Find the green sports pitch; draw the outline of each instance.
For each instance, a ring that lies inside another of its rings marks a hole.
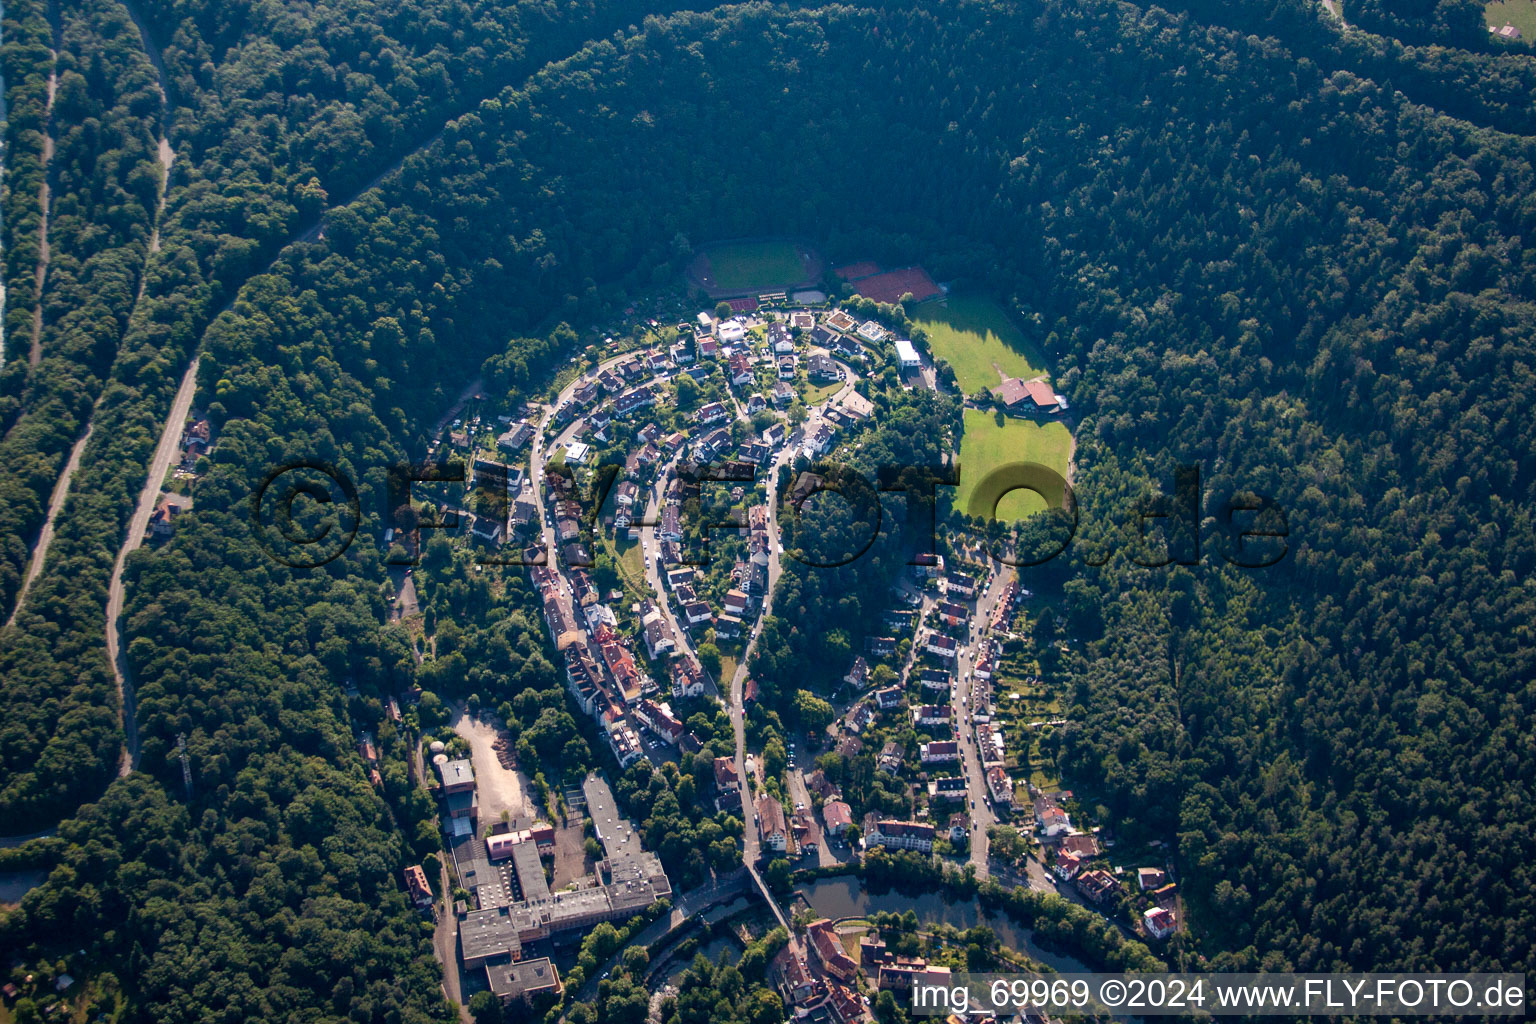
[[[962,512],[969,511],[972,494],[993,469],[1012,463],[1037,463],[1050,469],[1063,480],[1067,478],[1073,443],[1069,429],[1059,421],[1040,423],[1000,416],[996,413],[966,408],[960,456],[961,475],[955,506]],[[1046,501],[1040,494],[1023,490],[1015,490],[1003,495],[997,506],[995,518],[1004,522],[1012,522],[1046,509]],[[1046,485],[1042,487],[1058,505],[1062,499],[1056,488]]]
[[[807,281],[808,273],[806,254],[795,243],[787,241],[726,243],[709,249],[705,254],[710,288],[723,291],[783,289]]]
[[[1000,306],[989,299],[977,296],[953,296],[919,306],[915,320],[926,332],[934,357],[946,360],[954,370],[960,387],[968,395],[1000,385],[1003,376],[1031,379],[1046,372],[1044,359],[1014,325]]]

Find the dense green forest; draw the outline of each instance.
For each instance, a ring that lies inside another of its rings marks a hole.
[[[11,743],[0,754],[0,811],[23,827],[52,820],[99,792],[117,766],[122,734],[113,715],[115,685],[105,658],[102,617],[114,557],[177,381],[175,374],[199,348],[217,312],[233,311],[233,296],[288,245],[314,239],[331,191],[358,190],[434,139],[413,129],[475,104],[479,95],[641,15],[641,8],[578,5],[555,11],[541,5],[487,5],[486,40],[526,36],[521,44],[497,43],[497,61],[479,59],[475,33],[434,28],[451,12],[424,8],[405,20],[362,10],[315,11],[315,21],[287,23],[288,36],[325,24],[349,29],[330,39],[332,49],[307,45],[290,63],[304,78],[286,84],[257,73],[274,28],[255,13],[224,25],[221,4],[154,12],[149,39],[170,38],[164,52],[170,141],[179,153],[161,227],[162,247],[144,264],[145,229],[132,235],[145,289],[135,304],[132,290],[115,323],[107,322],[104,304],[123,292],[85,293],[65,274],[50,274],[48,289],[71,287],[77,340],[29,378],[25,359],[9,359],[0,377],[16,390],[15,422],[2,442],[15,469],[0,485],[0,608],[14,600],[53,485],[88,418],[94,426],[46,563],[14,630],[0,631],[0,661],[9,713],[0,732]],[[83,138],[78,193],[120,200],[110,174],[131,175],[143,187],[153,165],[126,161],[133,151],[152,158],[154,122],[162,114],[149,60],[122,5],[103,0],[88,9],[101,42],[82,35],[76,60],[98,65],[113,52],[133,74],[112,75],[101,67],[69,87],[77,102],[137,116],[143,129],[122,160],[108,160],[110,137]],[[433,100],[400,61],[385,61],[382,81],[345,69],[363,39],[387,52],[408,53],[419,29],[434,40],[413,63],[424,77],[446,82],[449,70],[475,69]],[[378,124],[377,145],[349,144],[351,171],[302,154],[334,137],[331,121]],[[473,368],[489,352],[482,341],[441,369]],[[397,320],[416,332],[424,324],[410,299],[399,300]],[[111,275],[131,263],[120,248],[104,251],[102,275]],[[200,53],[199,72],[222,68],[205,84],[176,70]],[[401,373],[401,380],[431,394],[437,377]],[[419,396],[401,393],[392,409],[398,423]],[[201,382],[205,405],[218,378],[210,361]],[[61,138],[52,174],[64,173],[65,140]],[[414,111],[406,120],[374,113],[398,109]],[[46,42],[48,24],[38,10],[36,30]],[[423,248],[423,269],[443,264]],[[103,288],[123,282],[118,273],[95,283]],[[107,215],[87,237],[98,244]],[[217,34],[218,46],[202,37],[200,26]],[[418,354],[432,350],[430,329]],[[38,44],[18,51],[33,60]],[[383,390],[371,372],[364,385]]]
[[[561,348],[542,339],[556,319],[580,326],[673,281],[693,241],[767,233],[813,236],[832,254],[924,263],[937,277],[987,288],[1028,312],[1080,419],[1076,477],[1086,525],[1070,556],[1044,571],[1062,588],[1070,629],[1067,773],[1129,836],[1176,839],[1196,948],[1215,966],[1529,969],[1533,903],[1531,587],[1533,257],[1522,245],[1535,227],[1530,60],[1333,29],[1308,2],[1147,9],[1111,1],[789,9],[758,4],[641,20],[644,10],[529,5],[153,5],[145,19],[165,59],[176,174],[138,314],[128,317],[153,198],[148,162],[160,107],[122,9],[105,1],[68,18],[80,44],[114,24],[122,74],[77,67],[72,96],[123,159],[79,163],[60,136],[59,300],[42,296],[57,369],[25,373],[8,330],[6,422],[37,423],[36,468],[6,487],[10,591],[65,453],[94,405],[94,432],[42,578],[0,648],[7,712],[0,755],[0,814],[19,831],[70,815],[57,836],[12,855],[54,870],[0,926],[4,948],[32,960],[82,948],[123,982],[135,1019],[445,1019],[423,934],[397,892],[398,868],[430,842],[395,742],[389,786],[369,788],[349,732],[348,680],[370,701],[410,685],[502,703],[558,757],[574,739],[522,583],[482,594],[452,555],[425,568],[435,629],[462,634],[463,679],[385,624],[385,478],[488,359],[498,387],[536,387]],[[127,638],[142,697],[143,772],[108,786],[122,741],[101,633],[107,577],[177,376],[198,350],[198,395],[222,436],[194,509],[167,548],[130,559]],[[1199,461],[1211,495],[1261,491],[1287,510],[1290,553],[1278,566],[1135,567],[1118,538],[1133,503]],[[358,483],[364,516],[358,544],[322,569],[292,570],[270,561],[250,533],[247,499],[269,467],[295,456],[333,461]],[[795,657],[830,659],[848,649],[901,560],[899,546],[838,570],[786,569],[780,615],[841,626],[816,635],[773,623],[760,668],[770,700],[786,700]],[[950,402],[893,397],[869,463],[939,456]],[[693,775],[661,773],[623,785],[653,828],[693,828],[723,864],[720,824],[673,813]],[[19,3],[4,55],[17,106],[35,121],[48,25]],[[7,192],[7,231],[26,241],[26,186]],[[187,799],[172,745],[185,735],[195,784]],[[313,223],[409,152],[398,173]],[[7,282],[26,277],[26,258],[7,238]]]

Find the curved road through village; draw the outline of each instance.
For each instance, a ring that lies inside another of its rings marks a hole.
[[[746,751],[743,699],[749,664],[764,623],[769,614],[780,573],[780,544],[776,513],[767,517],[771,553],[763,605],[733,677],[729,683],[729,700],[734,736],[736,770],[740,779],[743,820],[743,865],[782,925],[788,930],[789,922],[777,900],[772,896],[756,867],[761,852],[753,822],[751,786],[745,765]],[[570,401],[578,387],[595,379],[608,369],[632,357],[635,353],[623,353],[600,362],[566,385],[545,408],[533,435],[530,451],[531,482],[542,519],[541,534],[548,558],[554,559],[556,549],[553,523],[542,484],[547,449],[563,443],[575,429],[574,421],[550,439],[545,436],[555,411]],[[820,423],[827,409],[850,391],[857,376],[851,368],[839,361],[844,377],[843,387],[811,410],[800,431],[790,437],[767,471],[767,502],[771,511],[777,509],[779,469],[789,465],[799,449],[798,440]],[[649,536],[643,542],[645,578],[674,633],[696,659],[689,631],[682,628],[672,613],[656,563],[656,546]],[[658,480],[649,491],[646,523],[654,523],[667,471],[676,465],[676,457],[657,474]],[[731,395],[740,416],[743,410]]]

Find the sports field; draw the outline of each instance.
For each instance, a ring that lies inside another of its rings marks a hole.
[[[934,357],[946,359],[954,369],[960,387],[966,395],[1001,384],[1002,375],[1030,379],[1046,372],[1045,361],[1034,345],[1028,342],[1000,306],[986,298],[977,296],[952,297],[918,307],[915,320],[926,331]]]
[[[1066,479],[1072,450],[1072,437],[1067,427],[1059,421],[1036,423],[973,409],[965,409],[960,461],[961,473],[955,507],[968,513],[973,495],[994,469],[1012,463],[1038,463],[1053,471],[1057,477],[1042,474],[1041,479],[1032,482],[1057,505],[1062,501],[1060,481]],[[997,506],[996,519],[1011,522],[1044,510],[1048,505],[1042,495],[1026,490],[1014,490],[1003,495]]]
[[[782,290],[814,281],[820,275],[822,266],[819,256],[793,241],[747,241],[725,243],[711,247],[697,256],[689,268],[689,278],[712,295]]]
[[[1495,28],[1501,28],[1507,24],[1511,24],[1521,31],[1524,41],[1536,39],[1536,5],[1529,0],[1502,0],[1486,4],[1484,12],[1487,24]]]

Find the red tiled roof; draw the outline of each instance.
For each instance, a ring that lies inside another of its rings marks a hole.
[[[1030,397],[1039,407],[1051,407],[1057,404],[1054,391],[1045,381],[1037,379],[1027,382],[1025,385]]]

